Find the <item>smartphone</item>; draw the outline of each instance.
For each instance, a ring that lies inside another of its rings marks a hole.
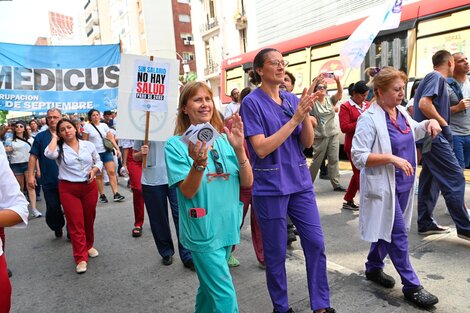
[[[322,73],[323,77],[326,78],[334,78],[334,72],[326,72]]]
[[[206,215],[206,212],[204,208],[191,208],[190,211],[190,217],[195,218],[200,218]]]

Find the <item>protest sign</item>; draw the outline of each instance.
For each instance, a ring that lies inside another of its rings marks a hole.
[[[119,90],[118,94],[117,137],[127,139],[142,140],[145,138],[146,120],[147,111],[149,118],[149,140],[154,141],[165,141],[173,135],[175,124],[177,111],[178,91],[179,61],[175,59],[164,59],[155,57],[152,62],[148,56],[141,56],[129,54],[123,54],[121,57],[121,66]]]
[[[44,112],[51,108],[58,108],[67,113],[86,112],[93,108],[101,111],[112,110],[116,109],[117,89],[119,82],[119,66],[120,60],[119,45],[73,46],[41,46],[0,43],[0,110],[35,112]]]

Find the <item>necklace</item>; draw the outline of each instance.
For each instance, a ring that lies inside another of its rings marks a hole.
[[[389,115],[389,117],[391,121],[395,128],[403,134],[409,134],[411,130],[410,126],[406,118],[404,116],[403,118],[405,119],[406,127],[404,130],[400,128],[397,122],[397,119],[396,119]],[[400,113],[399,111],[397,114],[397,118]]]

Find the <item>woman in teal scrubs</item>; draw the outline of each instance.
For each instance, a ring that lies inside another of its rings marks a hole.
[[[211,89],[203,82],[192,82],[185,85],[181,92],[176,123],[175,136],[168,140],[165,149],[165,155],[169,185],[176,185],[180,214],[179,226],[181,242],[191,253],[200,284],[196,299],[195,312],[208,313],[216,312],[231,313],[238,312],[237,300],[227,261],[233,246],[239,243],[243,203],[239,201],[240,186],[247,187],[252,186],[253,178],[250,163],[247,159],[243,144],[244,140],[243,124],[240,117],[236,113],[231,131],[223,127],[223,122],[216,110]],[[214,141],[211,146],[207,146],[205,141],[187,145],[180,139],[190,126],[208,122],[219,132],[224,134]]]

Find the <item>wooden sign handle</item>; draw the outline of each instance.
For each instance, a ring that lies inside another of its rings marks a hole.
[[[149,129],[150,115],[150,111],[146,111],[146,119],[145,134],[144,145],[148,145]],[[147,155],[143,155],[143,159],[142,166],[144,168],[146,168],[147,162]],[[150,56],[150,61],[153,61],[155,57],[151,56]]]

